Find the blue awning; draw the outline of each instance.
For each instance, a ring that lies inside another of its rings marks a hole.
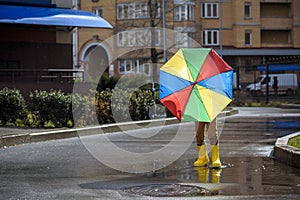
[[[269,71],[296,71],[300,70],[300,66],[298,65],[269,65]],[[266,71],[266,65],[260,65],[262,66],[257,66],[257,69],[260,71]]]
[[[41,7],[26,6],[6,5],[0,5],[0,23],[19,24],[41,25],[52,26],[80,27],[103,28],[112,28],[112,26],[104,19],[89,12],[81,10],[77,10],[57,8]]]

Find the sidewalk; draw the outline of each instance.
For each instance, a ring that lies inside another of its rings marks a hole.
[[[201,187],[213,192],[211,196],[192,196],[164,197],[168,199],[261,199],[300,199],[300,177],[297,177],[299,170],[278,162],[270,155],[277,137],[299,131],[299,125],[293,127],[287,126],[282,127],[283,122],[297,122],[300,117],[300,112],[294,109],[236,107],[238,114],[223,118],[224,122],[220,144],[220,155],[223,166],[222,171],[204,168],[199,169],[192,166],[197,156],[197,150],[195,144],[191,145],[179,159],[162,169],[143,174],[134,173],[130,174],[108,166],[99,160],[103,157],[95,157],[99,154],[105,155],[109,148],[101,149],[101,141],[106,142],[96,135],[88,137],[92,143],[88,144],[76,137],[68,139],[41,142],[0,149],[0,160],[2,164],[1,189],[2,199],[21,199],[25,198],[34,199],[44,199],[48,197],[59,199],[93,199],[97,198],[116,199],[161,199],[161,197],[146,196],[139,193],[135,195],[123,189],[131,189],[137,191],[145,191],[143,187],[139,189],[135,186],[145,186],[156,193],[156,189],[161,189],[158,184],[165,184],[176,190],[176,185]],[[137,131],[132,136],[124,133],[107,134],[107,138],[112,141],[115,146],[130,152],[154,152],[166,146],[176,133],[179,126],[175,125],[165,126],[161,133],[147,139],[139,138],[134,136],[144,135],[146,136],[157,128],[144,128]],[[162,161],[155,158],[144,161],[140,159],[133,162],[127,158],[118,162],[128,163],[129,167],[150,166],[158,166]],[[175,147],[174,152],[179,152],[177,145],[183,145],[187,142],[183,140],[169,147]],[[93,144],[99,144],[99,151],[92,151]],[[169,152],[157,155],[160,157],[170,156]],[[194,129],[187,123],[188,130],[193,134]],[[127,128],[135,127],[126,122]],[[112,129],[113,125],[105,125],[111,129]],[[36,131],[31,136],[35,134],[42,134]]]
[[[116,132],[124,130],[131,130],[139,128],[143,128],[174,124],[179,123],[179,121],[175,118],[167,118],[165,119],[159,119],[139,121],[125,122],[124,123],[108,124],[103,125],[84,128],[74,128],[70,129],[66,128],[52,129],[46,129],[38,128],[34,129],[26,128],[2,127],[0,127],[0,148],[12,146],[29,143],[45,141],[50,140],[61,139],[74,137],[78,137],[77,131],[85,130],[89,130],[96,131],[102,133],[107,133]],[[222,114],[224,116],[228,116],[239,113],[237,112],[239,111],[234,109],[229,111],[223,111]]]

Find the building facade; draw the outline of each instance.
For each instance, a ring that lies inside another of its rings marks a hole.
[[[77,63],[77,53],[76,49],[77,45],[74,45],[77,41],[76,35],[78,27],[84,28],[89,27],[110,28],[111,26],[103,19],[96,16],[89,12],[76,10],[77,1],[69,0],[9,0],[0,0],[0,76],[0,88],[5,87],[20,89],[23,94],[27,97],[30,92],[37,89],[48,90],[52,89],[61,90],[65,92],[72,92],[74,80],[79,75],[83,81],[83,70],[77,68],[73,63]]]
[[[271,58],[280,58],[280,64],[286,64],[287,70],[290,63],[297,64],[289,58],[300,55],[300,13],[296,11],[300,6],[300,1],[296,0],[164,0],[146,0],[142,1],[130,0],[90,0],[86,1],[80,0],[79,9],[90,11],[107,19],[113,26],[113,30],[104,30],[90,29],[78,30],[78,62],[84,63],[87,56],[96,46],[102,46],[102,53],[106,54],[111,63],[108,70],[111,75],[118,76],[128,72],[137,73],[141,72],[151,77],[158,71],[151,68],[153,60],[149,51],[139,49],[139,54],[132,53],[116,57],[112,53],[102,42],[113,36],[114,51],[121,51],[129,47],[133,48],[142,45],[137,38],[146,34],[137,28],[153,27],[158,28],[164,28],[175,31],[167,36],[159,30],[155,33],[156,39],[155,43],[157,50],[157,62],[162,64],[174,53],[174,49],[184,47],[195,47],[199,46],[214,48],[230,65],[239,70],[241,82],[245,84],[251,82],[253,76],[251,69],[264,64]],[[161,50],[165,40],[172,38],[173,47],[167,46],[168,54],[162,54]],[[175,35],[180,32],[180,36]]]
[[[24,24],[18,24],[0,23],[0,52],[1,56],[0,61],[0,75],[1,79],[0,83],[0,87],[18,88],[28,97],[29,92],[38,89],[43,89],[47,90],[54,89],[61,89],[67,91],[72,91],[72,85],[66,77],[58,81],[58,73],[51,74],[45,70],[50,69],[72,69],[72,33],[62,28],[57,28],[54,26],[28,25]],[[0,5],[24,6],[28,6],[48,8],[55,8],[55,6],[51,0],[45,0],[41,1],[33,0],[24,1],[20,0],[8,1],[1,0]],[[60,84],[62,80],[65,84]]]

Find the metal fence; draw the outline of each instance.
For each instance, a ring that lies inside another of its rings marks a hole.
[[[76,78],[80,78],[81,81],[84,81],[84,71],[79,69],[76,70],[72,69],[0,69],[0,72],[1,82],[13,83],[18,82],[34,82],[38,83],[43,82],[58,82],[62,83],[67,82],[73,82]]]
[[[234,95],[236,100],[240,102],[245,101],[258,101],[262,102],[269,103],[269,101],[300,101],[300,56],[292,56],[290,57],[270,57],[266,59],[263,59],[252,62],[250,64],[245,62],[240,64],[240,66],[234,67],[235,73],[233,87],[234,85]]]

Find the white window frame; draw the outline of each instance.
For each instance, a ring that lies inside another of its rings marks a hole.
[[[202,45],[209,46],[218,46],[219,44],[219,30],[213,29],[211,30],[203,30],[202,33]],[[215,37],[216,34],[216,39]]]
[[[161,42],[161,31],[159,30],[155,30],[155,33],[154,33],[156,37],[154,38],[156,38],[155,42],[155,46],[160,46]]]
[[[128,19],[128,13],[129,5],[127,4],[118,4],[117,7],[117,19]]]
[[[150,76],[151,68],[151,67],[150,63],[144,63],[142,66],[142,73],[146,75]]]
[[[145,2],[134,2],[132,3],[122,3],[117,5],[117,18],[118,20],[127,19],[138,19],[149,18],[148,8],[148,4]],[[156,18],[157,17],[158,18],[161,16],[161,12],[160,5],[158,5]]]
[[[176,5],[175,9],[174,10],[174,20],[177,21],[193,21],[194,19],[194,12],[195,8],[194,8],[195,6],[191,4],[184,4],[186,5],[179,4],[181,5]]]
[[[252,31],[250,30],[245,30],[245,46],[252,46]],[[249,38],[249,43],[247,43],[247,41]],[[248,39],[246,38],[249,37]]]
[[[175,39],[174,44],[175,42],[175,48],[179,48],[188,47],[188,33],[175,32]]]
[[[122,60],[118,60],[118,70],[119,74],[125,74],[123,73],[133,72],[133,67],[132,62],[133,64],[132,60],[133,61],[132,59],[120,59]]]
[[[193,32],[175,32],[175,39],[174,44],[175,42],[175,48],[189,48],[194,47],[193,44],[192,40],[190,40],[195,38],[192,38],[191,34],[196,34]]]
[[[102,17],[103,12],[103,8],[101,7],[97,7],[93,8],[93,9],[92,13],[100,17]]]
[[[202,14],[202,18],[219,18],[219,3],[202,3],[202,11],[201,9]],[[216,13],[216,15],[213,14]]]
[[[131,47],[136,46],[136,32],[134,31],[128,31],[128,46]]]
[[[251,2],[245,2],[244,7],[244,18],[247,19],[252,19],[252,6]],[[248,8],[249,13],[246,12],[246,8]]]
[[[148,10],[148,6],[147,3],[140,3],[141,15],[140,19],[141,18],[148,18],[149,16]]]
[[[117,41],[118,47],[136,47],[138,46],[151,47],[151,29],[146,29],[142,30],[132,30],[120,32],[118,34]],[[155,33],[156,39],[154,45],[156,46],[160,46],[161,44],[161,31],[156,29],[154,35]]]
[[[118,73],[121,74],[130,73],[143,74],[149,76],[151,71],[151,64],[149,63],[140,64],[143,63],[139,60],[141,59],[119,59],[118,62]]]

